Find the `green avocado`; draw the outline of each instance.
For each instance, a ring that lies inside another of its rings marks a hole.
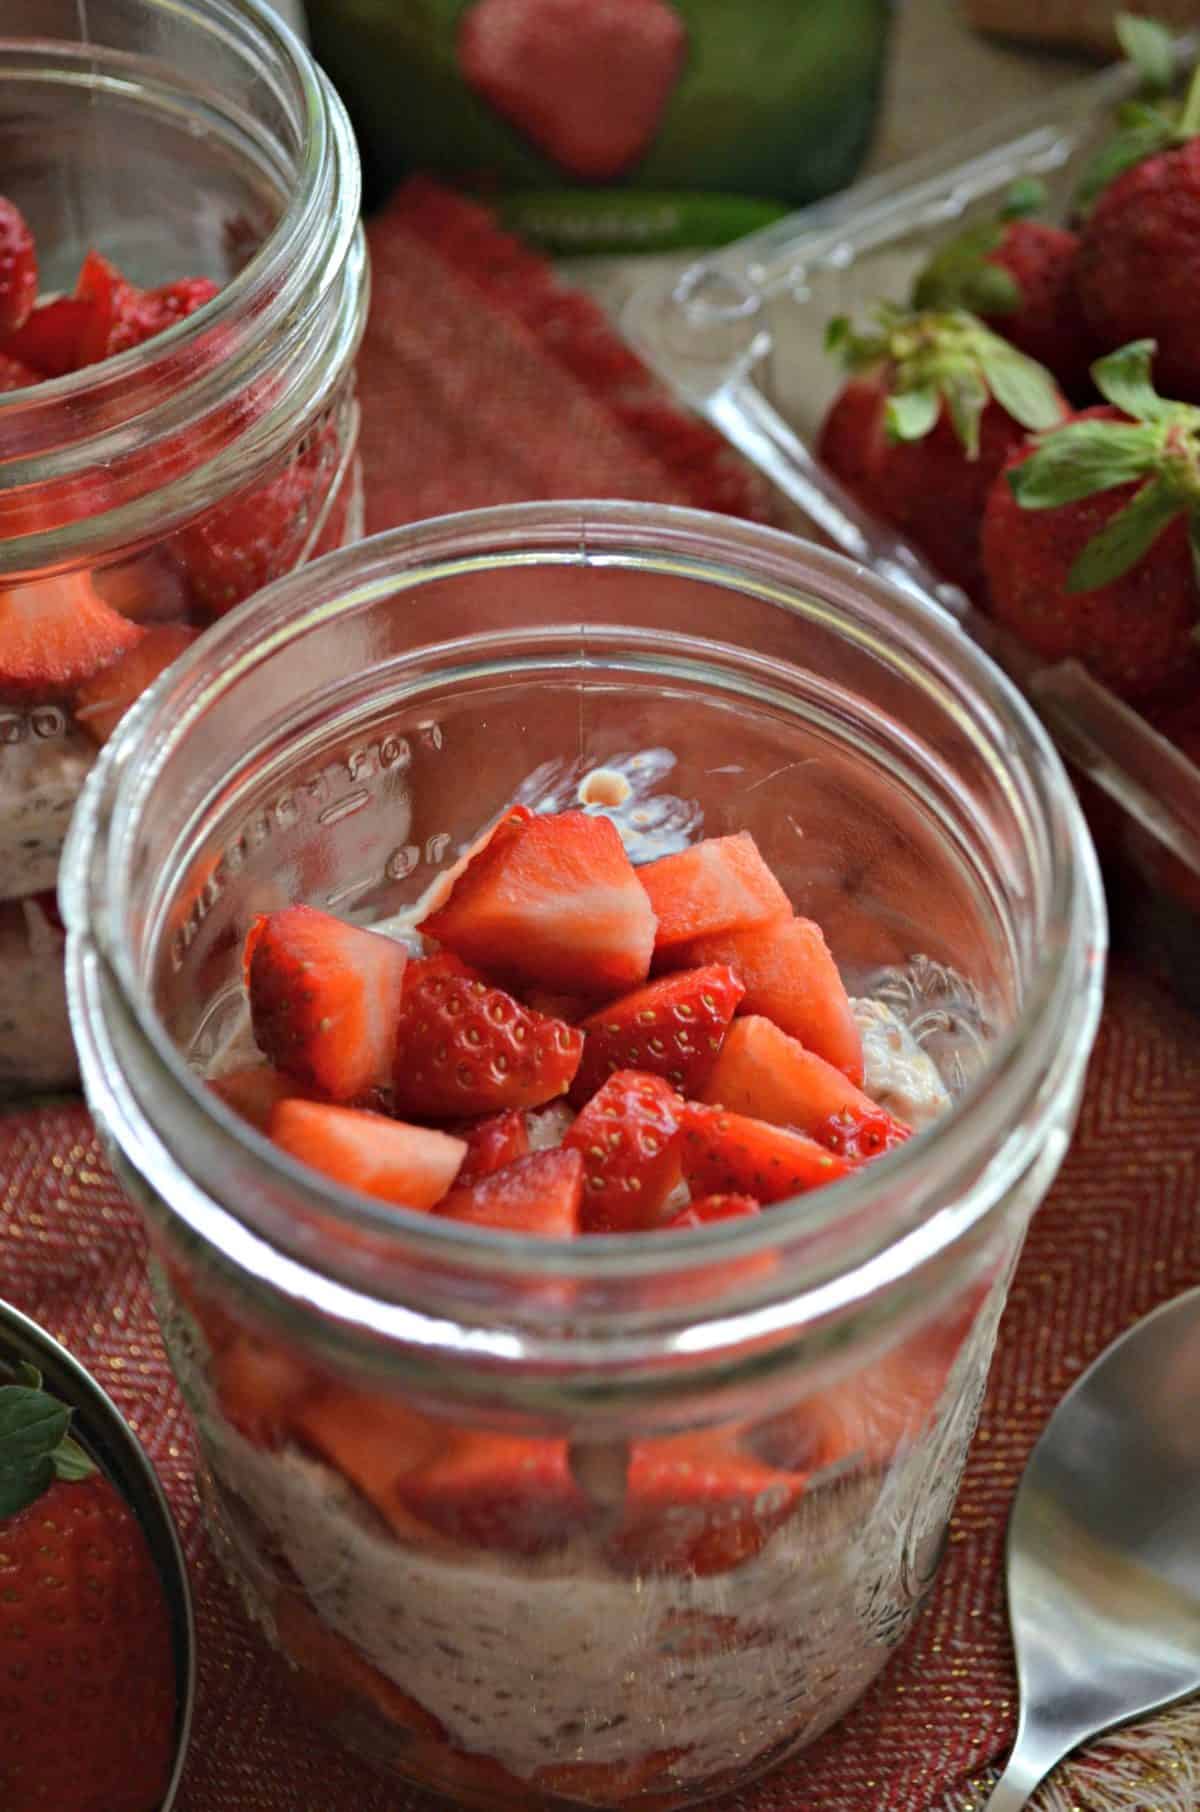
[[[736,236],[773,205],[809,202],[851,181],[865,155],[876,116],[892,11],[892,0],[670,0],[685,25],[684,60],[647,149],[620,177],[618,209],[589,203],[610,249],[623,243],[619,223],[629,221],[628,245],[655,246],[654,215],[632,203],[637,191],[654,191],[659,203],[673,192],[745,198],[748,210],[691,208],[673,218],[668,242]],[[458,60],[458,35],[463,15],[486,0],[307,0],[314,50],[349,106],[362,147],[370,200],[380,200],[404,174],[419,169],[496,197],[533,191],[556,198],[555,206],[528,209],[529,217],[549,224],[540,237],[554,244],[556,218],[568,222],[572,250],[586,249],[586,211],[565,210],[563,193],[612,194],[607,186],[582,184],[466,82]]]

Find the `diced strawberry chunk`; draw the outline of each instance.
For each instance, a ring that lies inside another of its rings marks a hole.
[[[761,1211],[760,1204],[750,1196],[726,1193],[698,1197],[661,1226],[663,1231],[692,1229],[729,1219],[738,1219],[758,1215]]]
[[[464,1142],[435,1130],[410,1125],[370,1111],[290,1098],[278,1104],[270,1115],[270,1138],[292,1156],[352,1190],[416,1210],[428,1210],[445,1195],[453,1183],[466,1149]]]
[[[57,378],[80,369],[83,362],[82,350],[93,321],[94,309],[89,302],[65,296],[37,305],[20,328],[5,340],[3,350],[10,357],[40,374],[44,378]]]
[[[241,1331],[212,1358],[214,1387],[224,1415],[248,1440],[260,1446],[275,1447],[282,1443],[292,1419],[315,1388],[311,1374],[301,1361],[276,1344]]]
[[[132,703],[195,641],[198,631],[181,624],[156,624],[145,629],[141,641],[109,667],[83,684],[76,694],[74,712],[76,719],[99,744],[104,744]]]
[[[661,858],[637,871],[657,920],[655,947],[658,952],[697,938],[790,918],[792,907],[784,891],[762,857],[752,836],[747,832],[705,840],[682,852]]]
[[[563,1797],[573,1802],[605,1808],[620,1808],[631,1802],[634,1811],[643,1804],[643,1794],[688,1753],[684,1748],[658,1750],[626,1762],[607,1762],[557,1763],[538,1768],[533,1777],[534,1785],[542,1792]]]
[[[29,387],[41,381],[40,374],[10,355],[0,352],[0,392],[9,392]]]
[[[535,1107],[563,1093],[575,1075],[583,1048],[583,1034],[576,1029],[533,1012],[502,990],[440,969],[426,969],[414,985],[405,988],[395,1030],[393,1101],[398,1112],[449,1119],[512,1108]]]
[[[717,1108],[687,1104],[683,1112],[680,1154],[683,1173],[693,1194],[747,1194],[761,1203],[770,1204],[837,1180],[850,1173],[850,1164],[807,1136]]]
[[[584,1525],[589,1515],[589,1502],[571,1474],[566,1442],[463,1429],[444,1443],[441,1452],[420,1468],[403,1475],[397,1486],[407,1510],[450,1540],[468,1547],[532,1556],[558,1548]]]
[[[253,1031],[258,1046],[280,1070],[336,1101],[349,1101],[391,1081],[407,953],[394,939],[353,926],[307,906],[298,904],[258,918],[247,936],[245,962]]]
[[[853,1162],[880,1155],[908,1139],[910,1130],[854,1086],[843,1072],[806,1049],[765,1017],[753,1015],[735,1021],[699,1099],[781,1126],[796,1128]]]
[[[614,1558],[639,1570],[706,1576],[730,1571],[758,1554],[804,1493],[804,1477],[779,1470],[740,1450],[731,1437],[714,1432],[684,1434],[634,1443],[630,1459],[623,1519],[612,1543]]]
[[[296,1082],[265,1062],[244,1066],[209,1080],[209,1087],[235,1112],[261,1132],[267,1133],[274,1108],[283,1100],[298,1097],[301,1093]],[[312,1099],[320,1099],[319,1093],[314,1091]]]
[[[652,1227],[680,1176],[679,1133],[685,1104],[664,1079],[644,1072],[627,1070],[613,1074],[572,1123],[562,1146],[582,1154],[585,1173],[582,1226],[587,1233],[625,1232]]]
[[[457,1221],[498,1230],[550,1238],[570,1238],[579,1232],[584,1169],[582,1158],[576,1150],[560,1149],[530,1154],[466,1187],[456,1187],[437,1205],[437,1214]]]
[[[281,1589],[272,1606],[277,1641],[291,1662],[318,1685],[320,1695],[313,1704],[328,1716],[330,1693],[368,1701],[391,1725],[422,1738],[440,1742],[444,1735],[442,1724],[370,1662],[356,1647],[321,1621],[306,1600],[293,1589]]]
[[[926,1427],[942,1397],[958,1352],[971,1329],[988,1289],[986,1285],[970,1290],[953,1309],[856,1372],[756,1428],[753,1438],[754,1450],[771,1464],[813,1471],[851,1460],[870,1466],[885,1466]]]
[[[147,291],[133,284],[104,256],[93,250],[86,256],[76,284],[75,298],[90,305],[91,313],[80,340],[78,365],[92,364],[144,343],[204,305],[218,293],[218,285],[205,278],[184,278]]]
[[[654,914],[611,821],[577,811],[537,817],[490,843],[461,875],[444,904],[425,919],[421,929],[488,973],[520,982],[594,997],[634,988],[646,979],[654,940]]]
[[[634,1069],[663,1076],[680,1093],[693,1095],[711,1069],[744,989],[728,966],[712,965],[659,979],[610,1004],[581,1023],[585,1038],[582,1062],[571,1089],[571,1100],[580,1106],[617,1070]]]
[[[454,864],[436,877],[425,897],[425,921],[446,903],[462,875],[494,844],[497,851],[531,821],[534,813],[522,804],[511,804],[475,839]]]
[[[402,1539],[420,1540],[427,1533],[404,1506],[399,1483],[403,1476],[433,1463],[454,1438],[454,1430],[425,1416],[398,1400],[330,1384],[299,1406],[291,1422],[294,1434],[359,1492]]]
[[[745,988],[740,1013],[763,1015],[861,1086],[863,1071],[861,1039],[842,979],[819,927],[809,919],[796,919],[700,939],[667,953],[667,965],[673,968],[721,962],[731,967]]]
[[[144,632],[101,601],[87,575],[80,573],[38,578],[0,587],[0,687],[36,694],[75,688],[137,645]]]
[[[431,978],[449,976],[481,982],[485,979],[477,969],[473,968],[449,951],[441,951],[427,956],[410,958],[405,972],[404,983],[405,993],[413,992]]]
[[[472,1184],[527,1155],[531,1149],[524,1112],[513,1109],[465,1124],[455,1129],[467,1142],[467,1154],[457,1180],[459,1186]]]
[[[34,307],[38,288],[38,265],[33,235],[21,212],[11,200],[0,195],[0,336],[9,336],[21,328]]]
[[[210,617],[222,616],[297,565],[308,539],[322,481],[303,459],[293,459],[285,468],[201,516],[173,537],[173,550],[186,573],[193,600]]]

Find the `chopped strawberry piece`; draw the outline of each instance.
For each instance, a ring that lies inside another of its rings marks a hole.
[[[579,1232],[584,1170],[583,1161],[576,1149],[560,1149],[530,1154],[466,1187],[455,1187],[437,1206],[436,1214],[472,1225],[549,1238],[571,1238]]]
[[[849,1163],[802,1134],[720,1109],[687,1104],[683,1112],[680,1154],[683,1173],[694,1194],[728,1193],[748,1195],[768,1205],[837,1180],[850,1173]]]
[[[74,297],[60,297],[36,306],[22,326],[5,340],[3,351],[45,378],[57,378],[80,369],[83,362],[83,346],[92,326],[94,313],[93,304]]]
[[[23,216],[11,200],[0,195],[0,336],[6,337],[21,329],[35,305],[38,287],[38,265],[33,235]]]
[[[41,381],[41,375],[17,359],[0,351],[0,392],[6,393],[29,387]]]
[[[958,1352],[971,1329],[988,1290],[986,1285],[971,1289],[953,1309],[856,1372],[754,1429],[754,1450],[771,1464],[813,1471],[852,1460],[874,1467],[886,1465],[927,1426],[941,1399]]]
[[[657,1750],[627,1762],[558,1763],[541,1767],[534,1772],[533,1783],[539,1791],[563,1797],[573,1802],[607,1808],[618,1808],[633,1800],[634,1808],[642,1806],[642,1795],[689,1752],[684,1749]]]
[[[472,1184],[527,1155],[531,1149],[524,1113],[520,1110],[512,1109],[466,1124],[455,1129],[467,1142],[467,1154],[457,1180],[459,1186]]]
[[[724,1193],[699,1197],[662,1225],[662,1231],[694,1229],[724,1220],[744,1218],[757,1215],[761,1212],[761,1206],[755,1199],[746,1195]]]
[[[533,814],[529,808],[521,804],[511,804],[476,838],[451,867],[439,874],[431,885],[425,898],[425,920],[444,905],[462,875],[494,844],[497,851],[531,821]]]
[[[571,1474],[565,1440],[541,1439],[463,1429],[442,1442],[441,1451],[425,1465],[400,1477],[397,1488],[407,1510],[444,1536],[467,1547],[532,1556],[556,1549],[586,1524],[589,1502]]]
[[[532,1012],[500,989],[442,970],[426,970],[414,985],[405,989],[396,1028],[393,1098],[397,1111],[448,1119],[506,1109],[538,1106],[562,1093],[576,1074],[584,1039],[578,1030]]]
[[[141,641],[109,667],[83,684],[76,694],[74,713],[76,719],[100,745],[106,741],[131,705],[196,639],[198,632],[182,624],[156,624],[145,629]]]
[[[635,1069],[664,1076],[680,1094],[694,1094],[712,1067],[744,989],[728,966],[711,965],[662,978],[610,1004],[581,1023],[585,1038],[583,1058],[571,1090],[571,1100],[581,1106],[616,1070]]]
[[[751,1015],[735,1022],[699,1099],[781,1126],[797,1128],[852,1162],[879,1155],[908,1139],[910,1130],[853,1085],[843,1072],[808,1050],[763,1016]]]
[[[664,1079],[644,1072],[629,1070],[616,1072],[592,1098],[567,1131],[563,1148],[577,1150],[583,1157],[585,1175],[582,1226],[587,1233],[624,1232],[652,1227],[680,1176],[679,1133],[685,1104]]]
[[[646,979],[654,940],[654,917],[617,832],[610,820],[577,811],[538,817],[492,841],[461,875],[444,904],[425,919],[421,929],[489,973],[522,982],[594,997],[633,988]]]
[[[304,552],[315,513],[323,494],[322,480],[304,459],[295,459],[282,471],[205,514],[174,537],[172,547],[186,574],[195,603],[211,617],[220,617],[294,567]]]
[[[22,581],[8,586],[0,585],[0,687],[22,692],[49,693],[74,688],[136,646],[144,632],[107,606],[99,597],[87,575],[78,573]]]
[[[677,9],[665,0],[477,0],[462,13],[458,31],[458,55],[465,80],[491,107],[564,171],[585,181],[611,181],[626,172],[648,152],[684,64],[688,33]]]
[[[861,1039],[842,979],[819,927],[809,919],[796,919],[700,939],[667,953],[667,967],[720,963],[730,966],[746,988],[739,1012],[764,1016],[861,1086],[863,1071]]]
[[[296,1082],[266,1062],[245,1066],[209,1080],[209,1087],[236,1113],[264,1134],[268,1132],[273,1109],[283,1100],[297,1097],[300,1093]],[[313,1099],[322,1098],[314,1092]]]
[[[269,1134],[284,1151],[350,1189],[416,1210],[428,1210],[445,1195],[453,1183],[466,1149],[464,1142],[432,1129],[412,1126],[369,1111],[289,1098],[276,1106],[271,1115]]]
[[[282,1443],[292,1418],[315,1388],[311,1374],[300,1361],[275,1344],[241,1331],[212,1358],[214,1387],[224,1415],[253,1444],[274,1448]]]
[[[804,1493],[804,1477],[782,1471],[739,1449],[729,1435],[710,1432],[681,1434],[632,1444],[623,1519],[611,1545],[615,1559],[638,1570],[707,1576],[730,1571],[758,1554]]]
[[[785,892],[761,856],[753,837],[747,831],[705,841],[644,866],[637,872],[657,918],[655,953],[694,939],[789,918],[793,910]]]
[[[331,1384],[305,1399],[291,1420],[294,1434],[359,1492],[401,1538],[419,1540],[425,1532],[403,1505],[398,1482],[403,1476],[432,1463],[443,1453],[455,1433],[400,1401]]]
[[[403,946],[388,937],[349,925],[309,906],[296,905],[257,918],[246,940],[245,963],[253,1032],[259,1048],[282,1071],[336,1101],[349,1101],[390,1082],[407,956]]]
[[[275,1630],[279,1646],[295,1667],[312,1678],[320,1691],[313,1706],[328,1717],[330,1693],[368,1701],[390,1724],[423,1739],[440,1741],[444,1736],[442,1724],[370,1662],[356,1647],[321,1621],[305,1599],[295,1590],[284,1588],[272,1604]]]
[[[206,278],[184,278],[145,292],[131,282],[108,260],[94,250],[88,253],[77,280],[75,298],[88,304],[91,312],[80,341],[78,364],[92,364],[144,343],[204,305],[218,293],[218,286]]]

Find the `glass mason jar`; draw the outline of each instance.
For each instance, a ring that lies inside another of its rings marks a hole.
[[[142,289],[199,276],[220,287],[211,301],[157,336],[80,370],[0,394],[0,901],[23,901],[54,887],[68,816],[119,700],[136,692],[138,678],[252,591],[361,532],[353,369],[368,293],[356,146],[340,102],[299,41],[257,0],[8,0],[0,26],[0,189],[21,208],[37,240],[41,297],[73,292],[85,255],[95,249]],[[38,939],[19,946],[33,992],[38,1038],[30,1041],[28,1018],[0,1013],[0,1088],[68,1079],[74,1069],[58,959]],[[35,624],[56,649],[44,669],[8,660],[6,623]],[[19,913],[9,911],[2,936],[19,938]],[[105,625],[97,653],[88,641],[96,620]]]
[[[211,1526],[225,1562],[316,1710],[377,1764],[480,1807],[682,1806],[738,1784],[809,1742],[853,1704],[907,1630],[936,1571],[1016,1252],[1069,1140],[1100,1005],[1106,925],[1095,862],[1069,783],[1043,731],[1005,680],[952,625],[840,557],[761,527],[654,505],[528,505],[444,519],[369,540],[291,577],[216,627],[128,717],[91,776],[69,838],[61,890],[71,1010],[88,1097],[124,1185],[145,1211],[161,1323],[202,1440]],[[442,1221],[351,1194],[287,1159],[204,1085],[246,1033],[240,950],[253,915],[300,898],[367,925],[401,914],[515,795],[557,808],[598,764],[631,778],[625,834],[635,860],[676,838],[750,830],[799,910],[821,923],[853,993],[891,1006],[892,1043],[935,1062],[955,1101],[922,1135],[833,1186],[701,1231],[540,1241]]]

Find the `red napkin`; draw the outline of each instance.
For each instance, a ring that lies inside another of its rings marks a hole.
[[[1014,1690],[1002,1609],[1001,1554],[1006,1511],[1028,1452],[1061,1393],[1109,1341],[1159,1302],[1200,1281],[1200,1150],[1200,1025],[1127,963],[1116,963],[1077,1140],[1056,1189],[1035,1220],[1004,1319],[988,1397],[939,1582],[919,1627],[854,1714],[807,1754],[725,1804],[734,1812],[967,1812],[979,1802],[971,1782],[1013,1737]],[[711,434],[670,410],[589,303],[560,289],[545,266],[501,236],[478,210],[425,185],[413,185],[372,228],[376,299],[363,357],[364,442],[370,525],[519,497],[619,494],[764,513],[764,493]],[[291,1704],[284,1674],[218,1572],[198,1518],[189,1430],[159,1342],[142,1276],[139,1224],[110,1177],[85,1110],[69,1105],[0,1117],[0,1289],[71,1348],[109,1389],[146,1443],[175,1506],[192,1571],[198,1618],[200,1687],[190,1767],[177,1812],[435,1812],[426,1795],[384,1782],[325,1740]],[[1163,1803],[1146,1762],[1146,1808]]]

